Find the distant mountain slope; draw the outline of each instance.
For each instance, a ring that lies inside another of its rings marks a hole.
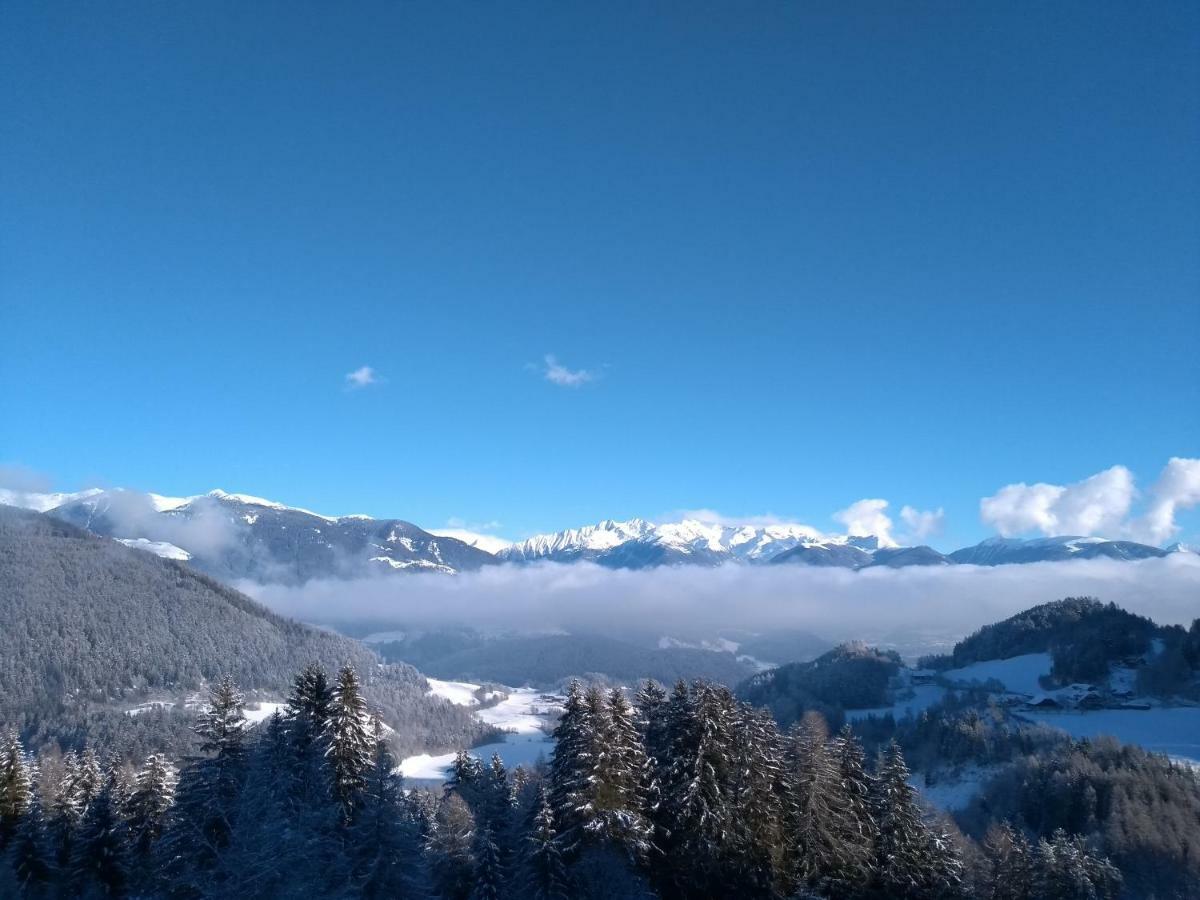
[[[174,547],[190,555],[191,566],[229,583],[242,580],[296,584],[319,578],[343,578],[395,572],[467,572],[495,562],[493,555],[452,537],[435,536],[406,521],[355,516],[329,517],[255,497],[218,491],[192,498],[169,498],[124,491],[108,491],[79,497],[51,509],[51,515],[100,535],[127,540],[141,539],[163,545],[166,552],[180,558]]]
[[[733,685],[756,670],[752,664],[738,660],[733,653],[691,648],[650,648],[614,638],[592,635],[505,636],[484,639],[464,633],[456,641],[444,636],[375,644],[385,658],[400,659],[413,663],[433,677],[472,681],[491,681],[515,685],[554,686],[567,677],[597,675],[618,682],[633,683],[649,677],[669,685],[680,678],[689,680],[700,677]]]
[[[480,730],[463,711],[425,694],[429,687],[421,674],[408,665],[380,667],[378,657],[356,641],[278,616],[241,594],[181,564],[92,535],[52,517],[0,505],[0,722],[23,725],[43,736],[81,737],[100,711],[114,714],[103,727],[119,731],[134,720],[120,712],[149,694],[181,696],[226,673],[247,689],[259,689],[282,697],[294,673],[315,660],[331,669],[349,662],[361,671],[371,700],[400,731],[399,742],[406,747],[446,747]]]
[[[992,566],[996,565],[1104,557],[1128,560],[1167,556],[1167,551],[1147,545],[1126,541],[1112,541],[1095,537],[1061,536],[1025,540],[1012,538],[991,538],[971,547],[964,548],[949,554],[948,559],[954,563]]]

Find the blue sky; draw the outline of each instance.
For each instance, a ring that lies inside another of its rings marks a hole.
[[[221,486],[328,512],[403,516],[424,525],[497,522],[509,537],[593,521],[706,507],[734,517],[773,514],[834,530],[833,513],[864,497],[946,513],[936,544],[957,545],[991,534],[979,502],[1012,482],[1069,485],[1120,464],[1137,478],[1129,516],[1138,515],[1170,457],[1200,457],[1200,9],[1194,3],[914,4],[605,4],[166,4],[9,4],[0,33],[0,250],[4,348],[0,363],[0,461],[33,467],[66,489],[102,482],[183,495]],[[1200,516],[1181,499],[1174,510],[1184,539],[1200,536]],[[358,387],[345,376],[365,366],[375,381]]]

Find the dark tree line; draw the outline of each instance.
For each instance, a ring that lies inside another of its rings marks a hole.
[[[727,687],[679,682],[669,695],[650,681],[630,700],[623,691],[570,685],[550,766],[529,771],[459,753],[444,791],[404,790],[379,722],[369,713],[356,672],[347,666],[332,679],[315,664],[295,677],[286,712],[247,732],[241,692],[230,678],[217,682],[196,728],[200,745],[177,773],[165,758],[152,756],[133,774],[90,753],[65,755],[50,779],[25,754],[13,733],[0,749],[0,895],[209,898],[279,896],[501,898],[741,897],[914,898],[1005,897],[1015,859],[1031,874],[1025,898],[1112,897],[1120,876],[1081,841],[1065,834],[1027,847],[1021,833],[1009,830],[986,846],[983,864],[968,872],[960,835],[924,815],[899,746],[892,742],[869,767],[862,746],[847,728],[831,738],[820,715],[809,715],[785,733],[766,712],[737,701]]]

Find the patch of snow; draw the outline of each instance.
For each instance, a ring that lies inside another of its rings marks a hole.
[[[899,699],[889,706],[858,710],[845,710],[846,720],[855,721],[873,716],[880,717],[890,714],[898,720],[904,717],[910,712],[915,716],[940,702],[946,693],[945,689],[938,685],[916,685],[911,688],[913,696],[905,699]]]
[[[443,698],[456,705],[465,706],[474,706],[480,702],[474,694],[481,686],[465,682],[445,681],[432,678],[426,678],[430,686],[429,694]]]
[[[394,569],[399,570],[414,568],[438,571],[448,574],[457,574],[456,570],[448,566],[422,559],[408,560],[398,560],[385,556],[371,557],[369,561],[383,563]]]
[[[910,780],[910,784],[919,791],[923,799],[933,806],[951,812],[965,809],[973,798],[980,793],[984,784],[991,780],[1000,770],[1000,766],[984,766],[970,765],[957,772],[936,772],[925,775],[914,773]]]
[[[73,493],[59,492],[48,493],[20,491],[9,489],[0,489],[0,504],[13,506],[39,512],[47,512],[59,506],[78,500],[86,499],[103,493],[103,489],[93,488]]]
[[[130,548],[146,551],[163,558],[185,561],[193,558],[191,553],[175,545],[161,541],[153,541],[143,538],[118,538],[117,541]]]
[[[261,701],[256,704],[248,705],[244,710],[244,714],[247,722],[252,726],[258,724],[272,716],[275,712],[283,710],[286,706],[285,702],[265,701]]]

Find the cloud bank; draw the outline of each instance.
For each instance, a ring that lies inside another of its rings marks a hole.
[[[1034,605],[1068,596],[1093,595],[1165,623],[1187,623],[1200,614],[1200,556],[1176,553],[1164,558],[1130,562],[1103,559],[990,567],[967,566],[850,570],[781,566],[666,567],[648,570],[611,570],[589,564],[492,567],[460,576],[412,575],[349,581],[320,581],[297,587],[245,584],[239,587],[276,611],[310,622],[387,621],[414,628],[464,625],[483,628],[611,633],[621,630],[704,637],[723,630],[807,629],[835,641],[904,629],[960,635]]]

